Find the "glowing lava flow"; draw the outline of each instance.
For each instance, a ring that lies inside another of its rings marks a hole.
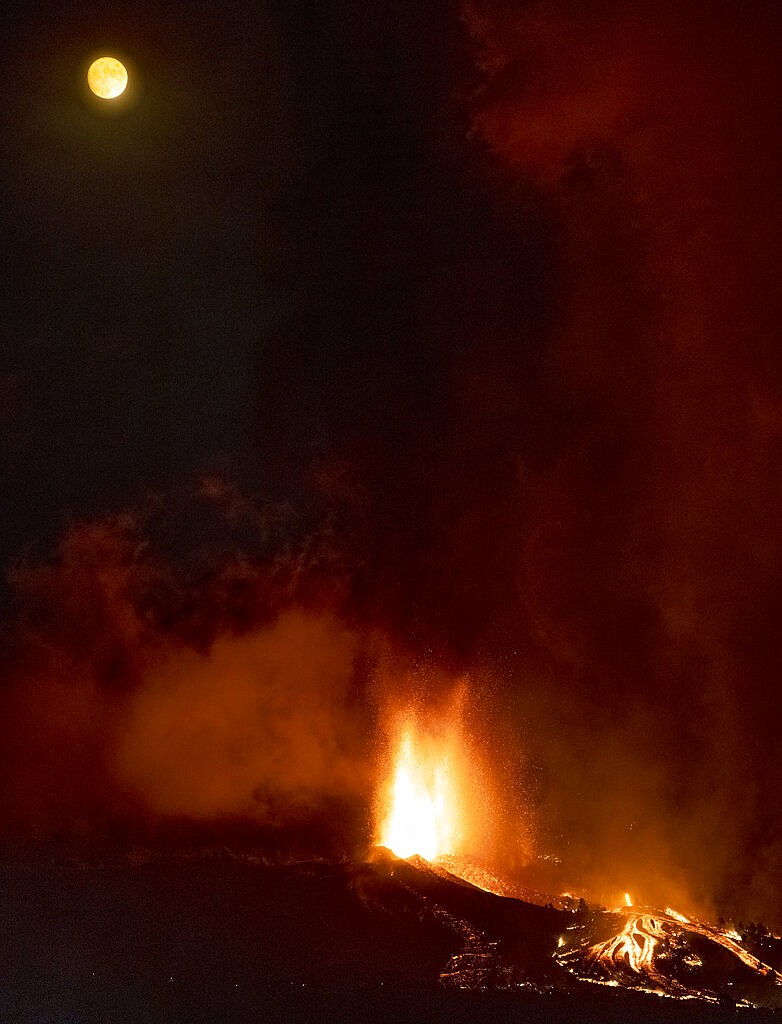
[[[621,932],[606,941],[558,955],[560,962],[578,976],[604,984],[629,986],[651,982],[651,990],[680,998],[700,998],[703,994],[684,985],[674,978],[663,975],[657,968],[658,954],[670,945],[671,929],[674,924],[670,917],[649,909],[635,914],[628,915]],[[595,965],[606,980],[595,977],[591,969]],[[633,974],[639,976],[637,983],[629,981]]]
[[[666,906],[665,912],[668,916],[673,918],[680,923],[685,925],[689,925],[690,923],[689,919],[684,915],[672,908]]]
[[[690,968],[703,965],[702,957],[690,947],[687,956],[683,956],[690,944],[689,934],[696,934],[723,948],[737,958],[757,975],[773,983],[782,983],[782,975],[757,959],[726,934],[710,926],[689,918],[668,906],[664,912],[645,908],[627,916],[622,931],[605,941],[556,954],[559,961],[579,977],[609,985],[633,985],[631,972],[639,977],[635,985],[651,982],[654,991],[678,998],[698,998],[717,1002],[716,992],[688,985],[686,972],[680,979],[671,973],[672,952],[678,951],[680,963]],[[596,966],[599,971],[600,978],[592,972]]]
[[[641,915],[636,917],[630,917],[621,932],[608,941],[593,948],[593,958],[601,961],[610,966],[623,962],[637,973],[645,973],[657,980],[658,976],[653,966],[654,950],[659,940],[665,938],[661,922],[650,915]]]
[[[686,926],[690,930],[707,938],[721,946],[739,959],[743,963],[757,973],[773,978],[778,984],[782,984],[782,974],[747,951],[732,937],[738,933],[730,933],[719,930],[700,922],[691,920],[671,908],[666,908],[667,914]]]

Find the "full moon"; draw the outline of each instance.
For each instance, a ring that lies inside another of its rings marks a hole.
[[[94,94],[103,99],[113,99],[123,94],[128,82],[128,76],[127,71],[123,64],[115,58],[110,56],[101,56],[90,65],[87,75],[88,86]]]

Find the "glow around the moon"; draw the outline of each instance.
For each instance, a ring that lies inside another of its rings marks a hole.
[[[103,99],[113,99],[123,94],[128,82],[128,75],[125,66],[116,58],[109,56],[98,57],[90,66],[87,75],[88,86],[94,94]]]

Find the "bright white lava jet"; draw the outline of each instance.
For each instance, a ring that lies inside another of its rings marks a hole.
[[[379,842],[399,857],[404,858],[417,854],[429,860],[454,850],[456,811],[447,755],[422,749],[422,744],[415,742],[411,731],[405,731],[397,749],[387,802],[388,810],[380,828]]]

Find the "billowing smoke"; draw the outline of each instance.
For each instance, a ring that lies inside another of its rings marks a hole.
[[[257,805],[272,801],[305,805],[325,796],[359,796],[368,783],[360,769],[362,750],[349,707],[356,637],[332,617],[289,610],[262,631],[243,638],[219,638],[206,654],[184,650],[170,654],[150,672],[130,701],[116,753],[116,773],[133,790],[142,793],[151,808],[165,814],[204,817],[220,815],[252,816]]]
[[[19,611],[10,628],[3,692],[4,837],[86,835],[109,826],[133,828],[157,818],[209,821],[247,819],[259,825],[281,827],[316,810],[360,805],[369,790],[368,734],[357,711],[359,636],[313,596],[296,587],[297,560],[278,558],[275,566],[224,563],[218,574],[187,581],[153,548],[136,516],[72,527],[61,543],[58,559],[47,565],[18,567],[14,574]]]
[[[347,583],[331,537],[315,533],[254,556],[213,551],[209,572],[202,557],[174,561],[159,548],[148,514],[136,512],[70,527],[51,562],[17,565],[12,574],[16,611],[8,623],[2,688],[3,814],[0,842],[65,841],[104,849],[107,842],[240,842],[269,853],[305,855],[358,855],[373,839],[378,790],[388,772],[388,735],[396,716],[414,708],[433,735],[452,728],[456,704],[460,723],[452,753],[464,762],[464,817],[457,824],[474,854],[491,863],[504,845],[516,866],[529,858],[531,827],[519,758],[510,758],[507,779],[499,763],[504,738],[479,687],[473,686],[358,614],[353,606],[359,569]],[[212,475],[185,504],[191,516],[206,500],[227,530],[236,516],[266,522],[236,490]],[[177,514],[170,509],[163,520],[169,532]]]
[[[750,903],[751,913],[780,915],[778,855],[780,763],[770,709],[780,662],[772,623],[780,598],[778,358],[770,338],[779,321],[779,290],[768,270],[779,258],[779,144],[773,127],[779,92],[773,82],[780,38],[762,5],[708,12],[671,5],[478,2],[463,5],[482,77],[471,101],[473,131],[487,144],[494,160],[548,196],[559,232],[554,261],[561,288],[538,384],[536,416],[540,439],[531,459],[519,459],[518,528],[503,537],[517,567],[519,628],[543,662],[521,662],[544,794],[541,818],[584,884],[611,900],[623,876],[659,900],[666,890],[697,906]]]

